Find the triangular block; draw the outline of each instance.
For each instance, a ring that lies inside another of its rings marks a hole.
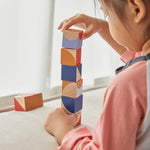
[[[23,108],[15,98],[14,97],[14,102],[15,110],[18,111],[25,111]]]

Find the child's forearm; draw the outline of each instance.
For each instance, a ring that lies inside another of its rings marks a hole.
[[[100,27],[98,32],[103,39],[108,43],[110,44],[108,45],[112,45],[111,46],[118,54],[122,55],[126,50],[123,46],[119,45],[112,37],[110,33],[108,24],[105,20],[104,23],[103,28],[102,26]],[[99,19],[98,20],[99,23],[99,20],[101,25],[101,20]]]

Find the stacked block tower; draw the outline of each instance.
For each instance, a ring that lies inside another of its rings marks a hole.
[[[81,54],[82,38],[83,31],[81,30],[67,29],[69,30],[64,30],[63,35],[63,39],[61,51],[61,70],[62,90],[62,97],[61,106],[66,112],[70,114],[75,113],[79,115],[77,123],[75,126],[77,126],[81,124],[81,113],[83,97],[82,94],[82,90],[83,80],[81,76],[82,74]]]

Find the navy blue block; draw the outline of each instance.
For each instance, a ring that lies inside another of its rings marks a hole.
[[[72,98],[64,96],[62,96],[62,101],[65,107],[69,112],[74,113],[75,113],[81,110],[82,108],[83,95],[82,95],[77,98]]]
[[[77,80],[77,68],[79,71],[81,76],[82,74],[82,64],[81,64],[77,66],[72,66],[62,65],[61,72],[61,80],[75,82],[79,80],[78,78]]]
[[[82,64],[81,64],[77,66],[81,76],[82,76]]]

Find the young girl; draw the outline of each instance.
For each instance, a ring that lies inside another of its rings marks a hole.
[[[58,28],[63,30],[67,29],[73,25],[76,25],[84,29],[83,39],[85,39],[97,32],[121,55],[121,59],[127,64],[124,67],[117,69],[117,75],[108,87],[105,93],[102,113],[92,133],[85,125],[74,130],[74,123],[77,118],[77,115],[68,115],[60,108],[50,112],[46,121],[45,126],[48,132],[54,135],[60,145],[59,150],[131,150],[150,150],[150,0],[99,0],[100,3],[105,14],[108,18],[108,22],[100,19],[96,19],[82,14],[77,15],[69,19],[62,22]]]

